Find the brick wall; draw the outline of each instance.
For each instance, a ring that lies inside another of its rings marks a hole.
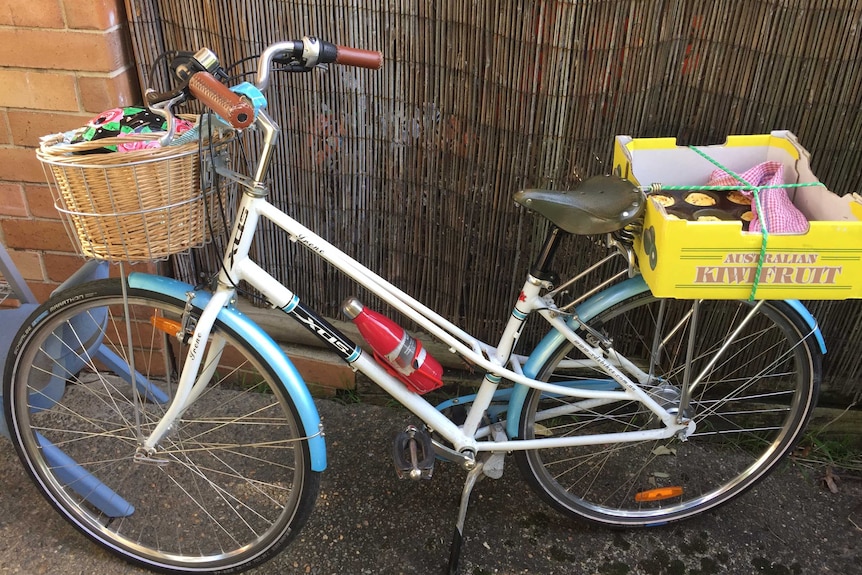
[[[56,211],[43,172],[34,152],[40,136],[79,127],[100,111],[140,102],[140,93],[130,47],[123,0],[0,0],[0,237],[36,296],[42,299],[81,265]]]
[[[83,260],[77,256],[56,210],[41,167],[35,156],[39,136],[80,127],[98,113],[111,108],[139,103],[141,99],[128,34],[123,0],[0,0],[0,238],[36,296],[42,301],[61,282],[79,268]],[[328,356],[321,358],[314,352],[295,351],[292,355],[299,370],[320,395],[331,395],[339,388],[354,388],[356,379],[350,368]]]

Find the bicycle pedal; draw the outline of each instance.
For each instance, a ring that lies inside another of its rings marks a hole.
[[[406,430],[398,434],[395,440],[393,448],[393,458],[397,474],[400,479],[408,478],[412,480],[428,479],[432,477],[434,464],[436,460],[431,437],[425,430],[421,430],[413,426],[409,426]]]

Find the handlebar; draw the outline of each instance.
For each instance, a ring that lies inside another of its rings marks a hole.
[[[205,71],[199,71],[192,76],[188,83],[189,90],[192,95],[237,129],[248,127],[254,121],[254,108],[248,101],[232,91],[209,73]]]
[[[221,83],[213,74],[222,72],[214,54],[206,49],[201,49],[190,60],[187,56],[172,65],[174,76],[184,84],[171,92],[158,93],[148,90],[147,101],[151,108],[164,108],[170,116],[170,106],[185,99],[184,95],[189,94],[202,102],[237,129],[248,127],[254,120],[254,109],[250,102]],[[260,57],[255,84],[258,90],[263,91],[268,87],[273,63],[282,64],[289,71],[309,71],[321,64],[333,63],[378,70],[382,65],[383,59],[381,52],[341,46],[305,36],[301,41],[288,41],[276,43],[266,48]]]
[[[335,63],[340,64],[371,69],[381,69],[383,61],[382,53],[378,51],[371,51],[343,46],[337,46],[337,55]]]
[[[300,71],[310,70],[319,64],[334,63],[372,69],[378,69],[382,67],[383,57],[381,52],[360,49],[337,45],[305,36],[302,41],[290,41],[275,43],[265,49],[260,58],[255,84],[259,90],[264,91],[268,86],[273,62],[286,64],[288,68]]]

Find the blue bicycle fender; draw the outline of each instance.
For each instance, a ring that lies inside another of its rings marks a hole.
[[[600,312],[629,298],[649,290],[642,276],[637,276],[613,286],[588,299],[577,307],[578,317],[587,322]],[[565,336],[556,330],[551,330],[534,349],[523,367],[524,376],[535,378],[539,370],[547,361],[558,346],[565,340]],[[515,384],[509,403],[506,416],[507,422],[506,431],[510,439],[517,436],[521,411],[529,388],[522,384]],[[822,353],[826,353],[825,341],[815,319],[808,309],[799,300],[785,300],[800,316],[812,330]]]
[[[806,307],[799,300],[785,300],[805,321],[815,336],[819,345],[822,354],[826,354],[827,350],[824,338],[814,317]]]
[[[270,336],[237,309],[228,307],[221,310],[217,318],[244,339],[267,360],[296,406],[305,431],[310,436],[308,440],[311,462],[311,470],[319,472],[324,471],[327,465],[325,441],[322,433],[318,433],[321,421],[312,397],[304,381],[294,366]],[[142,289],[164,294],[184,302],[189,292],[195,293],[192,303],[197,309],[202,309],[210,299],[210,293],[203,291],[195,291],[191,285],[169,278],[142,273],[132,273],[129,277],[129,286],[136,289]]]

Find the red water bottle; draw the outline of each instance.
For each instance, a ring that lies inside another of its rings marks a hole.
[[[397,377],[414,392],[423,394],[442,386],[442,367],[423,347],[421,342],[412,337],[400,326],[388,318],[372,310],[368,309],[356,298],[351,297],[342,304],[342,310],[356,325],[364,338],[372,349],[378,362],[391,368],[389,372]]]

